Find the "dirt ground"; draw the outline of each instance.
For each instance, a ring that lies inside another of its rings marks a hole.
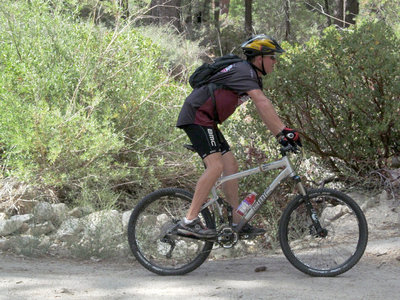
[[[113,261],[83,262],[54,258],[28,258],[2,254],[0,258],[0,299],[133,299],[192,299],[193,295],[197,299],[400,299],[400,236],[369,242],[365,255],[355,267],[346,273],[334,278],[314,278],[299,272],[281,255],[249,257],[239,259],[208,261],[195,271],[184,276],[172,277],[159,276],[149,272],[133,261]],[[255,268],[266,266],[266,271],[256,272]]]
[[[283,255],[269,255],[263,254],[237,259],[207,261],[196,270],[184,276],[168,277],[156,275],[148,271],[131,258],[125,258],[113,261],[82,261],[49,257],[41,258],[32,258],[0,253],[0,299],[72,299],[152,299],[227,299],[340,299],[400,299],[400,215],[398,203],[381,201],[383,204],[376,206],[369,202],[366,215],[369,226],[369,242],[364,255],[356,266],[344,274],[333,278],[317,278],[306,275],[294,268]],[[260,267],[265,267],[265,271],[255,272]]]

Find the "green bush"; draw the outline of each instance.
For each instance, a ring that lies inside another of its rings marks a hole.
[[[187,87],[175,83],[159,63],[160,48],[125,24],[121,24],[111,31],[88,21],[77,21],[71,16],[62,15],[45,1],[5,1],[0,4],[0,135],[0,145],[3,155],[2,164],[8,175],[17,176],[21,179],[56,189],[62,201],[89,202],[95,206],[100,207],[121,201],[121,190],[114,187],[126,186],[139,197],[170,179],[176,167],[165,168],[166,161],[176,160],[174,139],[179,138],[179,131],[174,130],[175,119],[179,106],[175,104],[187,94]]]
[[[389,157],[399,151],[400,127],[399,117],[400,111],[400,69],[399,40],[388,26],[381,22],[363,24],[345,31],[339,31],[332,27],[326,30],[321,38],[314,38],[302,47],[285,45],[287,52],[280,60],[280,64],[273,76],[269,78],[267,85],[268,89],[267,93],[275,100],[280,113],[287,125],[299,129],[305,142],[305,148],[321,158],[337,174],[343,174],[345,170],[364,175],[373,169],[385,167]]]

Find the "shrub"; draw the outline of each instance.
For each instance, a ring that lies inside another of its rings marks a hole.
[[[17,176],[21,179],[56,189],[62,201],[88,202],[97,207],[106,207],[121,200],[121,191],[114,186],[128,186],[139,197],[170,179],[175,168],[162,168],[175,146],[168,148],[172,141],[179,137],[179,132],[173,128],[178,107],[175,102],[182,100],[187,87],[175,83],[159,63],[160,48],[131,28],[128,23],[118,23],[113,31],[96,25],[90,21],[78,21],[71,16],[63,15],[45,1],[4,1],[0,6],[0,39],[0,146],[3,154],[2,165],[6,167],[7,175]]]
[[[400,136],[400,123],[398,122],[400,113],[400,68],[399,41],[389,27],[381,22],[365,23],[346,31],[339,31],[332,27],[327,29],[321,38],[312,38],[304,47],[285,45],[288,53],[281,58],[279,67],[267,83],[268,93],[275,100],[280,113],[287,125],[299,129],[305,142],[305,148],[323,159],[327,166],[337,174],[343,175],[345,170],[365,175],[372,169],[385,167],[389,157],[399,152],[398,143]]]

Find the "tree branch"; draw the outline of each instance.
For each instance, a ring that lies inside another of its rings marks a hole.
[[[347,21],[335,17],[331,15],[330,15],[324,11],[324,9],[322,5],[318,3],[319,8],[316,7],[306,1],[304,3],[311,8],[321,14],[330,18],[341,22],[345,25],[353,25],[352,23],[346,22]]]

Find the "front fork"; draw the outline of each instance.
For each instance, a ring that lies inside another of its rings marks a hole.
[[[320,223],[319,218],[316,211],[313,206],[309,198],[309,196],[301,181],[300,177],[297,175],[293,177],[293,179],[297,184],[297,186],[299,190],[303,197],[303,200],[305,204],[308,214],[309,215],[316,233],[318,237],[326,237],[327,235],[327,230],[323,228],[322,227]]]

